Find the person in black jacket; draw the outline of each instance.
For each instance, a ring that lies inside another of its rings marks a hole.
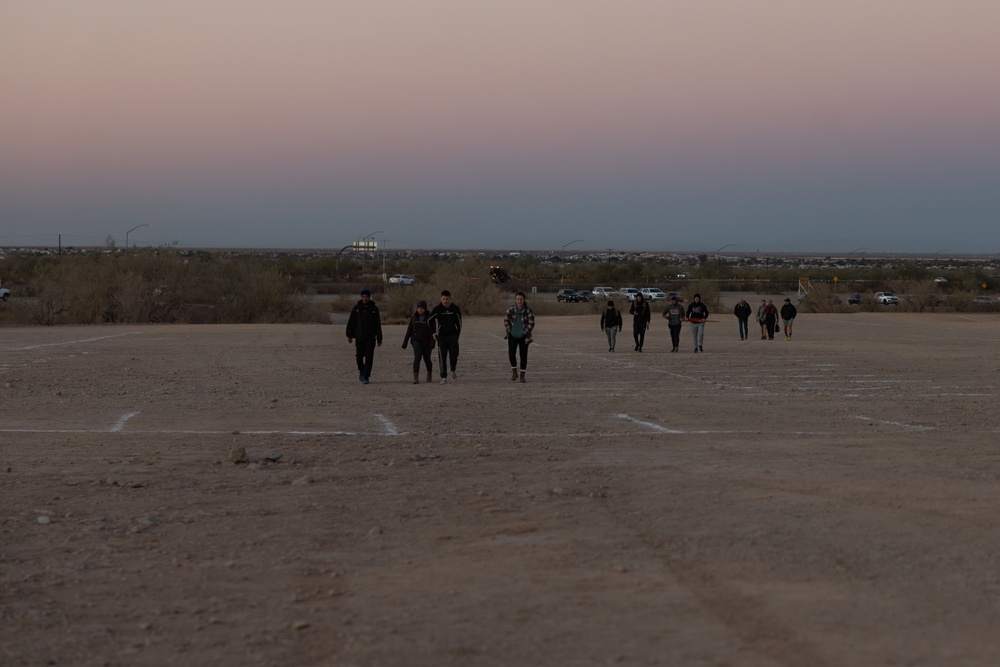
[[[448,371],[450,362],[450,378],[452,382],[457,380],[456,370],[459,353],[459,337],[461,333],[462,323],[461,309],[451,301],[451,294],[447,289],[441,292],[441,301],[431,312],[429,320],[434,339],[438,343],[441,384],[445,384],[449,376]]]
[[[415,313],[410,318],[401,348],[405,350],[408,344],[412,341],[414,359],[413,360],[413,384],[418,384],[421,361],[425,363],[427,373],[426,382],[430,383],[433,378],[433,371],[431,353],[435,346],[435,343],[429,322],[429,314],[426,300],[420,300],[417,305]]]
[[[783,326],[785,339],[786,341],[791,339],[792,333],[793,322],[797,314],[797,309],[791,302],[790,298],[784,298],[784,304],[780,310],[780,314]]]
[[[747,340],[749,336],[748,320],[752,313],[752,307],[741,297],[736,305],[734,309],[734,314],[738,320],[740,336],[740,340]]]
[[[607,307],[606,311],[602,313],[600,321],[602,331],[606,333],[610,352],[615,351],[616,335],[622,330],[623,322],[621,312],[616,309],[614,301],[610,300],[607,303]]]
[[[379,309],[371,299],[370,291],[366,289],[361,291],[361,298],[351,311],[346,329],[346,333],[349,344],[354,342],[356,346],[356,361],[359,373],[359,381],[368,385],[372,370],[375,347],[382,345],[382,332]]]
[[[633,316],[633,335],[635,342],[635,351],[642,352],[644,341],[645,333],[649,326],[651,316],[649,307],[641,293],[636,295],[630,307],[629,314]]]
[[[701,302],[700,293],[693,296],[692,303],[688,305],[686,316],[693,334],[695,348],[694,353],[703,352],[703,343],[705,322],[709,316],[709,311],[706,305]]]

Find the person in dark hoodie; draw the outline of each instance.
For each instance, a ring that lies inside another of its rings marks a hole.
[[[459,338],[461,333],[462,323],[461,309],[451,301],[451,294],[447,289],[441,292],[441,301],[431,312],[429,320],[434,339],[438,343],[441,383],[445,384],[449,378],[448,370],[450,365],[450,377],[452,382],[457,380],[456,370],[459,353]]]
[[[635,299],[632,303],[629,310],[629,314],[633,316],[633,335],[635,343],[634,351],[642,352],[644,341],[646,331],[649,327],[651,316],[650,309],[642,294],[636,294]]]
[[[382,332],[379,309],[371,298],[370,291],[366,289],[361,291],[361,298],[351,311],[346,329],[348,343],[355,343],[356,349],[356,360],[359,373],[359,381],[368,385],[372,370],[375,347],[381,346],[383,337]]]
[[[687,307],[686,318],[690,324],[695,346],[694,353],[703,352],[703,343],[705,322],[709,316],[709,311],[706,305],[701,302],[700,294],[693,295],[692,303]]]
[[[430,383],[433,378],[433,370],[431,353],[435,346],[435,342],[429,321],[429,314],[426,300],[420,300],[417,305],[415,313],[410,318],[402,345],[403,350],[407,348],[408,343],[412,342],[413,352],[413,384],[418,384],[421,361],[425,364],[427,373],[426,382]]]
[[[617,333],[621,332],[623,324],[622,314],[616,309],[614,301],[608,299],[606,311],[602,313],[600,322],[602,331],[606,333],[609,346],[609,352],[613,352],[615,348]]]
[[[748,322],[752,312],[751,306],[741,297],[734,308],[734,314],[738,320],[740,339],[746,341],[749,337],[749,327]]]

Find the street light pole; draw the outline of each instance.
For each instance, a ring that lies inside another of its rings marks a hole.
[[[579,240],[574,240],[562,246],[562,250],[565,251],[567,247],[573,244],[584,241],[581,239],[577,239]]]
[[[125,248],[127,251],[129,242],[128,240],[129,234],[137,229],[144,227],[151,227],[151,224],[140,224],[126,231],[125,238]]]
[[[367,247],[367,241],[375,235],[380,233],[384,234],[386,232],[384,230],[380,230],[371,233],[363,237],[362,238],[363,253],[362,258],[363,265],[362,266],[362,272],[364,272],[368,248]]]

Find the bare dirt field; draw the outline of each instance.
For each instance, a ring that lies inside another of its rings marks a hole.
[[[633,352],[628,329],[610,354],[595,316],[539,318],[526,384],[511,383],[500,318],[466,320],[457,384],[411,384],[411,353],[400,349],[404,328],[390,325],[369,386],[360,385],[342,325],[65,327],[0,329],[0,665],[667,665],[722,666],[995,665],[1000,663],[1000,415],[997,408],[1000,316],[861,313],[799,316],[793,341],[740,340],[731,314],[708,326],[704,354],[694,354],[685,329],[680,353],[671,354],[665,321],[655,318],[643,354]],[[242,446],[249,461],[233,463],[229,452]]]

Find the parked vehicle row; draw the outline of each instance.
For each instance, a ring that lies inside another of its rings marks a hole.
[[[569,289],[560,289],[555,298],[560,302],[573,302],[603,300],[621,298],[627,301],[634,301],[637,294],[641,294],[646,301],[660,301],[675,297],[683,303],[683,298],[676,292],[665,292],[659,288],[651,287],[638,288],[630,287],[615,288],[604,286],[598,286],[591,290],[582,290],[576,291]]]

